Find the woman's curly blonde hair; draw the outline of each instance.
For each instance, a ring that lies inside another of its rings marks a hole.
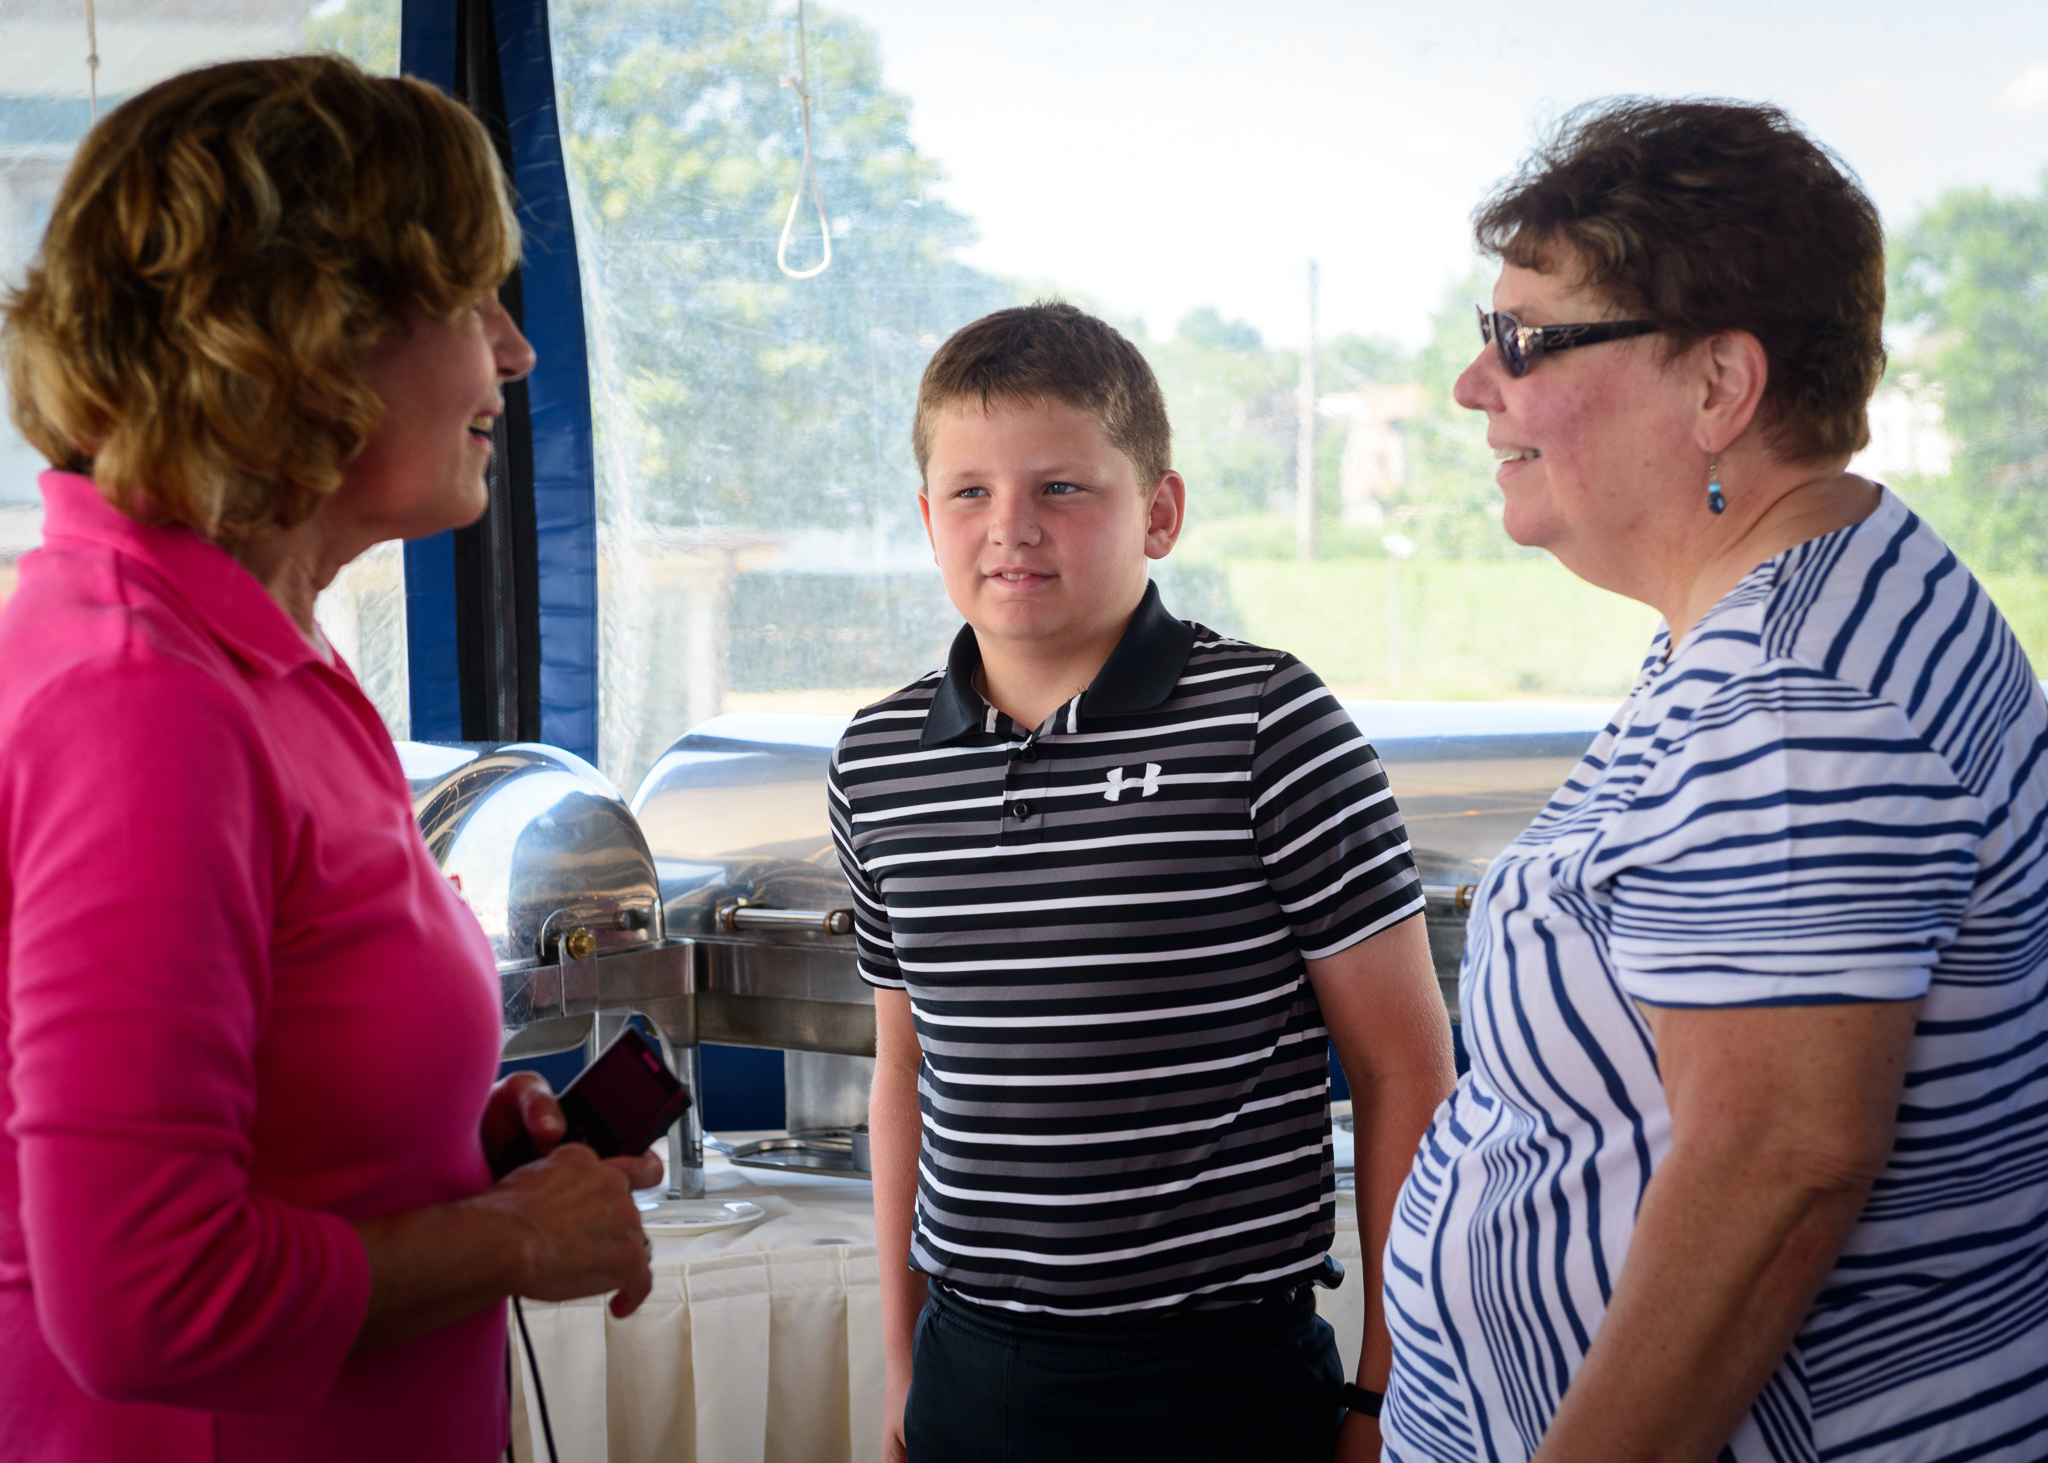
[[[16,427],[55,466],[90,474],[113,506],[142,519],[186,524],[219,542],[301,523],[341,483],[343,470],[380,425],[385,405],[364,383],[359,353],[414,308],[446,319],[490,293],[518,261],[519,233],[503,171],[484,127],[454,100],[419,81],[373,77],[338,56],[309,56],[223,64],[168,79],[113,110],[87,136],[57,198],[37,262],[7,302],[0,337]]]

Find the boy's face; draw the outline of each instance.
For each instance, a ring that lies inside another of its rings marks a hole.
[[[1166,557],[1180,534],[1185,488],[1177,472],[1141,488],[1133,462],[1110,443],[1097,417],[1056,401],[996,403],[986,412],[975,402],[963,402],[939,414],[932,431],[921,510],[951,601],[983,641],[1031,642],[1041,652],[1084,651],[1121,632],[1145,590],[1148,560]]]

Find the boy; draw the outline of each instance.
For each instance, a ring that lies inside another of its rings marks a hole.
[[[1377,1273],[1394,1194],[1451,1075],[1448,1026],[1432,973],[1405,832],[1373,752],[1331,694],[1299,661],[1172,619],[1146,575],[1180,534],[1185,494],[1158,385],[1137,349],[1103,322],[1057,302],[998,312],[956,333],[927,366],[913,426],[927,533],[963,627],[945,667],[855,716],[829,771],[834,838],[855,895],[861,974],[877,990],[878,1056],[870,1119],[887,1359],[884,1456],[927,1463],[973,1458],[1329,1459],[1338,1438],[1342,1378],[1330,1328],[1315,1317],[1311,1285],[1337,1280],[1324,1034],[1333,1037],[1358,1103],[1358,1191],[1369,1308],[1358,1382],[1383,1388],[1389,1356]],[[1378,1458],[1378,1427],[1354,1391],[1342,1455]]]

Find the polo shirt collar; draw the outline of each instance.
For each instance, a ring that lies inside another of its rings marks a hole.
[[[1165,701],[1178,683],[1197,637],[1192,626],[1173,617],[1164,607],[1156,583],[1150,583],[1115,650],[1080,698],[1079,714],[1084,718],[1132,714],[1153,709]],[[991,708],[972,683],[982,661],[972,625],[961,627],[950,648],[947,669],[926,717],[919,742],[924,748],[941,745],[986,726]]]
[[[108,503],[96,483],[81,474],[48,470],[38,480],[46,504],[42,538],[49,545],[65,539],[93,543],[145,565],[170,586],[215,639],[238,661],[258,675],[283,676],[308,663],[322,663],[319,653],[260,582],[231,555],[187,526],[148,524],[126,516]]]

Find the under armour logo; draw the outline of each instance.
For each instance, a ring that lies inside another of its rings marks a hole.
[[[1107,800],[1114,803],[1118,801],[1122,792],[1128,788],[1142,788],[1141,796],[1150,797],[1158,791],[1158,781],[1161,770],[1160,764],[1148,763],[1145,767],[1142,782],[1136,780],[1126,781],[1122,768],[1112,768],[1107,775],[1107,789],[1104,795]]]

